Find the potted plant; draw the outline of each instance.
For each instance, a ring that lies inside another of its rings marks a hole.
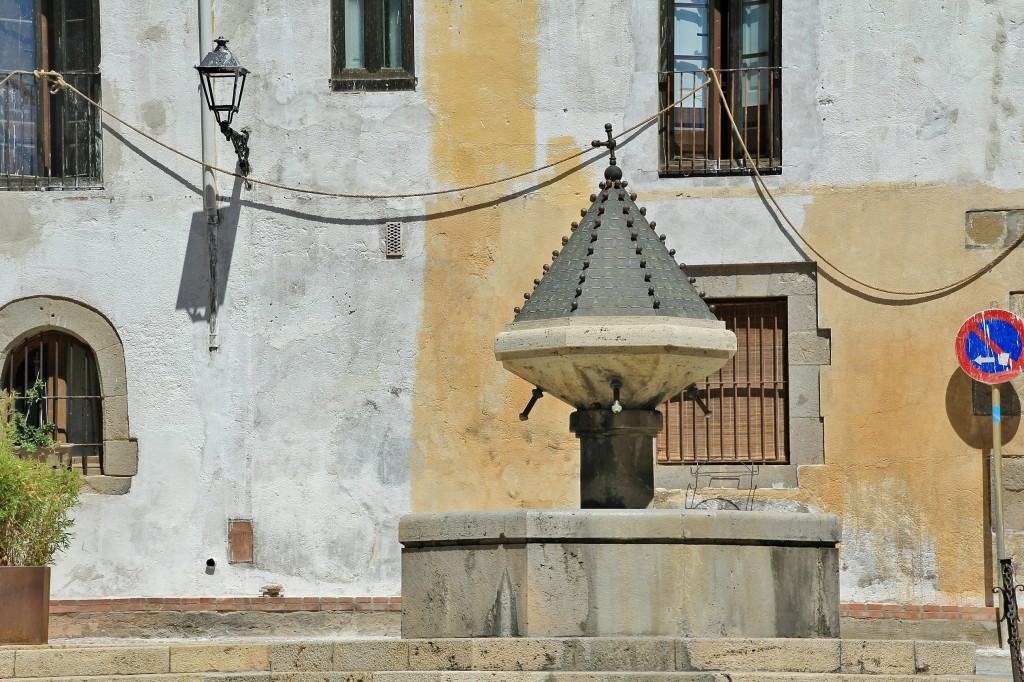
[[[80,485],[80,476],[72,470],[32,459],[19,458],[14,452],[16,446],[24,447],[19,419],[12,395],[0,392],[0,614],[0,644],[40,644],[48,641],[50,563],[58,551],[68,548],[73,518],[69,515],[77,501]]]

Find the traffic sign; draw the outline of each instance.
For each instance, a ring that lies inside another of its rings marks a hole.
[[[1024,369],[1022,354],[1024,350],[1024,321],[1008,311],[997,309],[989,309],[971,316],[962,326],[956,338],[956,353],[961,368],[973,379],[988,384],[998,384],[1017,377]]]

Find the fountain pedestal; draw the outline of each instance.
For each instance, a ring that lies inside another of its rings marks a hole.
[[[587,637],[610,636],[740,637],[839,637],[838,519],[822,514],[684,510],[588,510],[512,510],[408,515],[401,520],[399,532],[402,545],[403,637]]]
[[[654,438],[662,427],[662,413],[651,410],[626,410],[616,413],[607,409],[577,410],[570,417],[570,429],[580,440],[581,461],[580,466],[580,499],[582,508],[627,509],[643,509],[649,505],[654,495]]]

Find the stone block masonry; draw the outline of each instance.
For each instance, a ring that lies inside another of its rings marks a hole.
[[[543,682],[553,680],[672,680],[781,679],[848,680],[871,674],[876,681],[948,675],[972,675],[975,671],[975,650],[971,643],[872,640],[610,637],[602,638],[371,639],[262,641],[252,638],[231,642],[128,644],[86,647],[66,646],[15,647],[0,649],[0,672],[19,680],[66,682],[86,676],[106,680],[157,680],[164,682],[198,682],[208,680],[357,680],[384,682],[437,680]]]

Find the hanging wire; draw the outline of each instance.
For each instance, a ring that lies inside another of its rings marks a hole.
[[[115,121],[157,145],[187,160],[230,177],[238,178],[256,184],[298,193],[335,198],[364,199],[399,199],[431,197],[474,190],[504,183],[543,171],[582,157],[595,150],[588,147],[536,168],[487,181],[458,187],[422,192],[387,194],[365,194],[333,192],[292,186],[245,176],[204,162],[200,159],[165,143],[111,112],[67,82],[59,72],[38,70],[30,71],[14,70],[0,81],[0,87],[16,75],[30,75],[49,83],[54,94],[61,89],[68,90]],[[716,69],[703,70],[710,78],[651,116],[625,129],[613,138],[618,140],[643,127],[704,89],[713,83],[718,93],[734,134],[739,141],[747,163],[759,187],[765,194],[793,235],[822,263],[843,278],[873,292],[910,297],[948,293],[978,278],[993,268],[1013,250],[1024,243],[1024,233],[978,270],[953,282],[934,288],[918,290],[899,290],[876,286],[849,274],[826,257],[802,235],[772,192],[757,168],[735,120]]]
[[[870,284],[846,272],[827,258],[802,235],[769,188],[754,162],[748,149],[745,140],[736,123],[721,84],[717,71],[712,68],[704,71],[711,76],[731,125],[734,135],[738,139],[747,163],[758,183],[791,231],[816,258],[842,277],[872,291],[899,296],[924,296],[951,291],[976,279],[990,270],[1011,251],[1019,246],[1024,240],[1024,233],[981,268],[972,273],[953,282],[936,288],[909,291],[884,288]]]
[[[107,110],[65,80],[58,71],[13,71],[0,82],[0,86],[16,74],[30,75],[51,83],[51,92],[55,94],[60,89],[67,89],[112,119],[145,138],[171,152],[201,166],[251,183],[294,192],[334,198],[369,199],[399,199],[431,197],[474,190],[507,182],[550,169],[593,152],[592,148],[588,147],[539,167],[495,179],[474,184],[432,191],[389,194],[362,194],[333,192],[292,186],[242,175],[213,165],[169,145],[156,138]],[[614,139],[619,139],[657,119],[662,114],[693,96],[709,85],[706,81],[653,115],[619,133]]]

